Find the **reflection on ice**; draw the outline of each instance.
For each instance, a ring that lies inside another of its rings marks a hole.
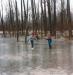
[[[39,40],[36,45],[36,43],[35,42],[35,46],[33,50],[31,49],[30,45],[25,45],[24,41],[21,41],[17,43],[15,39],[14,38],[10,39],[8,38],[6,38],[2,40],[0,39],[1,40],[0,45],[0,75],[72,75],[73,69],[73,56],[72,43],[68,42],[64,40],[61,43],[61,40],[56,40],[55,45],[50,51],[47,44],[47,41],[45,40]]]
[[[22,72],[12,72],[2,73],[2,75],[10,75],[8,74],[13,75],[68,75],[67,72],[61,69],[45,69],[47,70],[41,69],[36,69],[34,70]]]

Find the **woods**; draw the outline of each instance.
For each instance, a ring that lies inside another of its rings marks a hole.
[[[8,33],[10,37],[12,36],[17,37],[17,42],[19,37],[19,36],[23,36],[24,34],[26,40],[29,31],[32,30],[34,32],[39,32],[41,35],[42,36],[43,31],[45,36],[46,35],[47,35],[48,30],[49,31],[51,35],[56,36],[56,32],[59,31],[60,31],[63,35],[64,31],[69,31],[69,39],[72,38],[72,30],[73,30],[72,26],[73,28],[72,23],[73,21],[71,20],[73,20],[71,16],[72,14],[70,8],[70,0],[38,0],[36,3],[36,0],[20,0],[20,4],[19,5],[17,0],[7,0],[8,5],[6,6],[8,7],[4,7],[3,5],[3,1],[1,0],[0,6],[1,4],[0,15],[0,31],[3,31],[3,36],[6,37]],[[4,9],[6,9],[5,11],[6,15],[4,17]],[[20,9],[19,7],[20,5]],[[57,6],[58,5],[60,6]]]

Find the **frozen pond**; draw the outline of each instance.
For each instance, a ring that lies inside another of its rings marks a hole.
[[[0,38],[0,75],[73,75],[73,49],[72,42],[63,41],[59,41],[59,40],[55,42],[55,47],[54,45],[53,49],[49,50],[47,43],[47,41],[45,40],[39,40],[36,44],[35,42],[35,47],[33,51],[30,47],[30,45],[25,45],[24,41],[21,41],[17,43],[16,40],[17,39],[11,38],[12,39],[8,38]]]

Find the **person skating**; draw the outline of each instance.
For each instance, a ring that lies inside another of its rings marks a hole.
[[[32,49],[34,49],[34,40],[35,38],[33,34],[31,34],[33,33],[29,34],[28,40],[30,44]]]
[[[52,47],[52,39],[51,35],[48,35],[47,41],[48,40],[49,49],[53,48]]]

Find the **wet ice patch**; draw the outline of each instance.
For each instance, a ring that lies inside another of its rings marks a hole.
[[[24,37],[19,37],[19,41],[24,42],[25,41],[25,37],[23,36]]]
[[[6,55],[2,55],[1,57],[0,55],[0,59],[9,60],[23,60],[23,57],[21,56],[16,56]]]
[[[41,69],[35,69],[37,70],[33,70],[32,73],[31,71],[32,75],[67,75],[67,74],[64,70],[60,69],[45,69],[47,70]]]
[[[1,73],[0,75],[8,75],[5,73]]]
[[[9,45],[6,43],[1,43],[0,46],[2,46],[6,48],[9,48]]]

